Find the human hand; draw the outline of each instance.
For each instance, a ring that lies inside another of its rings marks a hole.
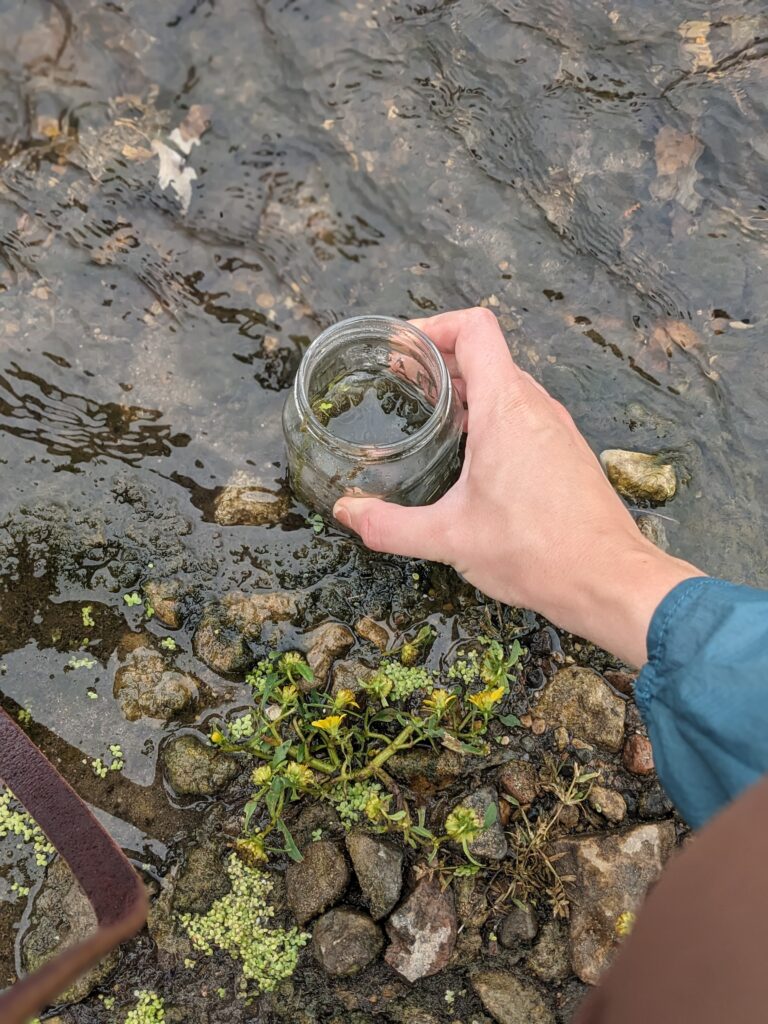
[[[596,458],[565,408],[514,363],[496,318],[486,309],[467,309],[414,321],[441,350],[467,411],[467,446],[459,481],[434,505],[410,508],[367,497],[344,497],[334,506],[335,519],[358,533],[368,548],[448,563],[485,594],[511,605],[532,608],[560,626],[589,639],[635,665],[646,661],[646,636],[652,614],[665,595],[680,581],[703,574],[692,566],[662,552],[641,535],[627,509],[608,482]]]

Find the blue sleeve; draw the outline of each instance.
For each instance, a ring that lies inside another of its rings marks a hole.
[[[648,662],[636,683],[636,701],[646,723],[660,780],[685,820],[696,828],[768,771],[768,592],[709,578],[695,578],[677,585],[656,610],[648,633]]]

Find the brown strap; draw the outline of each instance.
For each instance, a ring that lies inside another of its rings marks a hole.
[[[0,995],[0,1021],[4,1024],[24,1024],[59,997],[71,983],[118,945],[138,932],[147,919],[147,898],[143,884],[125,856],[77,795],[13,719],[0,708],[0,777],[28,811],[69,866],[97,914],[98,930],[81,944],[71,947],[45,964],[39,971],[22,979]]]

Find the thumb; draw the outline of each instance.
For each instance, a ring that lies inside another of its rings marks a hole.
[[[447,525],[442,514],[440,504],[416,507],[406,507],[376,498],[360,497],[346,497],[338,500],[332,513],[339,524],[356,532],[366,546],[373,550],[434,561],[448,561]]]

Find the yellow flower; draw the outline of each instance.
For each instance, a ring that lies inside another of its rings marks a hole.
[[[314,774],[308,766],[294,762],[290,762],[286,767],[284,773],[285,777],[292,786],[299,789],[305,789],[312,785],[315,780]]]
[[[215,728],[210,735],[211,742],[214,744],[219,744],[225,739],[221,731]]]
[[[287,684],[278,689],[278,694],[281,704],[286,705],[294,704],[299,700],[300,690],[295,684]]]
[[[388,796],[383,797],[377,793],[373,793],[369,798],[365,806],[365,812],[367,819],[373,823],[387,816],[388,808],[390,797]]]
[[[505,692],[504,687],[499,686],[493,689],[487,689],[477,694],[469,696],[469,701],[483,713],[489,713],[492,709],[503,697]]]
[[[615,925],[615,931],[618,936],[623,937],[629,934],[633,927],[636,915],[630,911],[624,911],[618,915]]]
[[[255,785],[260,786],[266,785],[272,780],[272,768],[268,765],[262,765],[254,770],[252,774],[252,780]]]
[[[455,694],[443,689],[438,688],[432,691],[431,695],[424,701],[424,707],[431,712],[440,715],[444,714],[453,702],[457,699]]]
[[[340,727],[346,716],[343,714],[339,715],[333,715],[311,722],[312,726],[325,732],[330,736],[334,738],[338,736]]]
[[[242,838],[237,840],[234,845],[237,853],[241,860],[251,867],[254,867],[260,863],[268,862],[268,856],[264,847],[264,841],[262,836],[258,834],[249,838]]]
[[[351,689],[343,688],[338,691],[333,700],[333,706],[334,710],[341,710],[346,707],[351,707],[360,708],[356,700],[354,692]]]

